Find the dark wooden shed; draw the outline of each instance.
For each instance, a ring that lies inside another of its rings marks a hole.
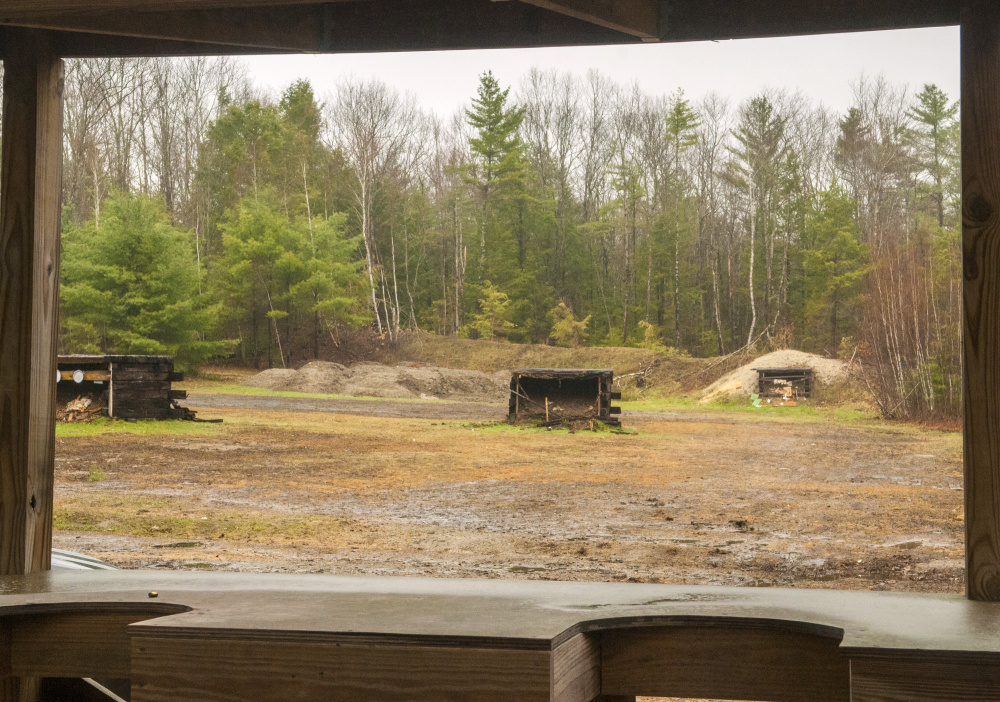
[[[596,420],[613,425],[619,425],[620,408],[612,405],[612,401],[621,399],[620,392],[613,391],[614,373],[609,369],[537,369],[520,369],[513,371],[510,384],[509,417],[512,422],[532,421],[550,424],[585,422]]]
[[[638,696],[846,702],[1000,700],[1000,235],[1000,3],[993,0],[268,0],[0,0],[0,51],[5,67],[0,190],[0,594],[0,701],[37,700],[43,678],[130,678],[133,701],[323,699],[343,702],[508,700],[577,702],[634,700]],[[93,575],[49,573],[52,537],[63,80],[63,57],[392,51],[730,39],[953,25],[962,27],[962,120],[966,597],[916,594],[730,590],[626,584],[474,583],[407,579],[235,576],[220,574],[101,573]]]
[[[84,393],[105,398],[108,417],[125,419],[183,419],[189,412],[176,406],[176,401],[187,398],[186,391],[172,389],[172,383],[183,380],[183,373],[174,372],[174,358],[166,356],[117,355],[66,355],[58,357],[57,401],[67,402]]]

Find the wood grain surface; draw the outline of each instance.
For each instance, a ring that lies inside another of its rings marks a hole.
[[[553,702],[588,702],[600,696],[601,688],[601,667],[600,644],[598,636],[593,634],[578,634],[555,648],[552,653],[551,693],[550,698]]]
[[[851,660],[851,702],[1000,702],[1000,667],[995,665],[942,663],[924,660],[903,661],[888,659]]]
[[[54,459],[55,387],[58,300],[62,125],[62,62],[54,58],[48,33],[7,27],[5,31],[5,56],[2,163],[0,167],[0,361],[5,369],[0,376],[0,574],[16,574],[48,569],[50,561]]]
[[[133,612],[95,612],[27,615],[3,620],[0,625],[9,632],[10,650],[9,669],[11,675],[33,677],[72,677],[127,678],[130,671],[128,625],[157,615],[133,609]]]
[[[962,23],[962,125],[963,229],[965,414],[964,431],[967,594],[973,600],[1000,601],[1000,3],[976,0],[964,12]]]
[[[164,702],[184,699],[205,702],[257,702],[261,700],[323,700],[327,702],[384,702],[389,699],[411,702],[549,702],[551,653],[543,651],[424,646],[360,644],[270,640],[247,641],[243,639],[162,637],[139,635],[132,638],[132,702]]]
[[[777,702],[848,702],[850,698],[848,661],[838,652],[839,640],[766,626],[741,625],[734,623],[732,627],[710,626],[645,627],[606,632],[601,637],[602,665],[602,692],[609,695],[650,696],[750,700]]]

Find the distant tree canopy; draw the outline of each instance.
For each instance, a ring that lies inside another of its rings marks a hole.
[[[296,363],[319,356],[347,330],[365,327],[392,338],[406,329],[535,343],[633,345],[699,355],[727,354],[750,344],[789,344],[810,352],[858,357],[886,414],[957,413],[960,406],[959,106],[933,84],[913,95],[880,79],[860,79],[849,111],[838,115],[795,93],[771,89],[735,106],[715,93],[693,102],[679,92],[658,97],[592,72],[583,77],[533,69],[512,89],[485,71],[468,107],[447,118],[425,113],[413,99],[376,80],[344,82],[321,101],[303,80],[273,98],[253,90],[240,64],[227,59],[71,61],[67,77],[65,201],[68,205],[66,278],[64,349],[142,347],[141,339],[205,350],[200,344],[236,340],[236,358],[255,367]],[[144,194],[195,261],[175,283],[192,297],[190,337],[154,335],[97,313],[143,293],[98,284],[86,266],[106,263],[71,251],[78,239],[123,227],[158,232],[131,214],[115,190]]]

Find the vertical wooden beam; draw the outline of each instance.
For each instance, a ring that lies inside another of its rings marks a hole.
[[[5,31],[2,154],[0,161],[0,575],[25,574],[50,568],[54,458],[54,415],[58,301],[63,69],[47,32],[7,27]]]
[[[964,423],[967,595],[971,600],[1000,601],[1000,4],[993,0],[971,0],[962,11],[962,135],[964,310]]]
[[[4,79],[0,171],[0,575],[26,574],[50,568],[54,461],[55,382],[58,302],[63,66],[53,51],[50,35],[43,31],[8,28],[3,32]],[[0,677],[0,702],[32,702],[38,699],[40,681],[36,678]]]

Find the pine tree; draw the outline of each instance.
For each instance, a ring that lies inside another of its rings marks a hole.
[[[927,84],[916,97],[916,102],[907,115],[915,123],[910,135],[916,151],[916,155],[920,169],[931,179],[930,196],[934,202],[939,226],[943,228],[945,223],[946,186],[950,176],[956,171],[955,156],[957,152],[959,103],[951,101],[941,89],[933,84]]]
[[[808,334],[815,341],[816,346],[835,357],[840,349],[842,337],[850,335],[857,323],[861,281],[868,270],[869,257],[866,248],[860,243],[854,201],[835,181],[828,190],[822,193],[808,225],[806,235],[807,242],[802,261]]]
[[[62,327],[61,344],[64,352],[172,355],[181,369],[192,370],[208,358],[229,353],[234,343],[226,341],[206,341],[205,337],[215,331],[220,313],[219,307],[206,304],[206,298],[197,294],[199,278],[191,233],[173,227],[162,202],[145,196],[119,193],[106,200],[100,230],[89,224],[64,230],[61,279]]]
[[[701,123],[699,116],[680,90],[671,97],[665,137],[669,145],[673,163],[671,176],[674,216],[674,276],[673,296],[674,318],[674,347],[680,350],[680,259],[681,211],[687,177],[683,171],[681,163],[682,155],[698,141],[698,128]]]
[[[487,232],[492,195],[505,185],[519,184],[526,166],[523,145],[519,131],[524,118],[524,109],[517,106],[508,106],[509,88],[501,89],[492,72],[488,71],[481,76],[477,97],[472,100],[472,109],[466,110],[467,123],[476,131],[476,135],[470,138],[469,143],[474,159],[471,181],[478,192],[480,200],[480,237],[479,282],[483,285],[487,264]]]

